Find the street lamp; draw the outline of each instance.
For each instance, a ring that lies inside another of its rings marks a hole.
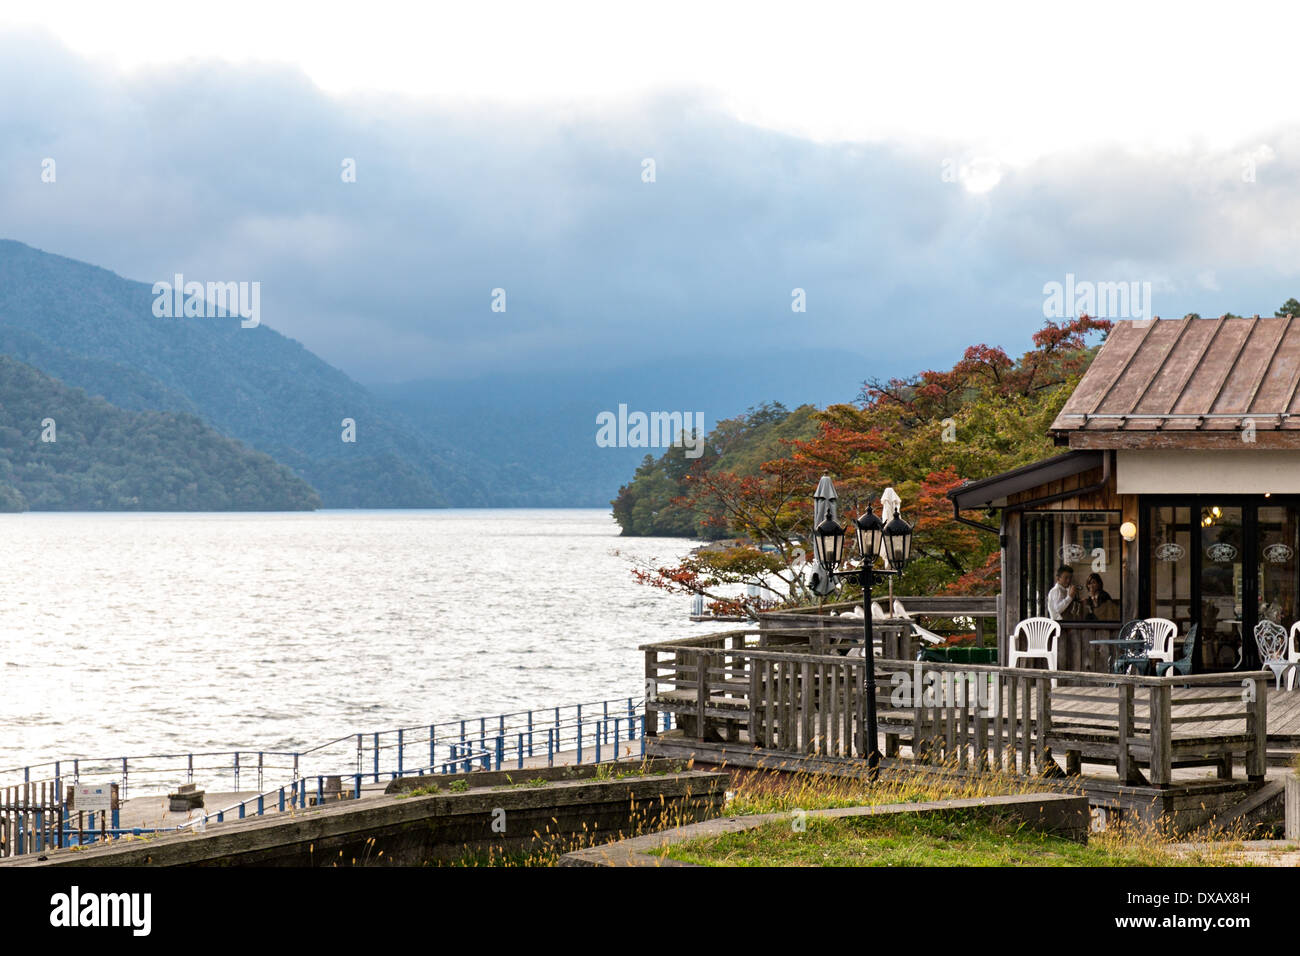
[[[854,521],[857,545],[861,561],[859,568],[840,571],[836,569],[843,559],[845,529],[831,516],[824,517],[814,528],[814,549],[819,563],[828,578],[857,578],[863,592],[864,632],[864,672],[866,715],[866,747],[868,754],[869,779],[875,779],[879,767],[878,733],[872,604],[871,593],[876,574],[893,575],[900,574],[910,558],[913,528],[896,511],[887,524],[873,512],[869,498],[865,512]],[[883,553],[890,567],[879,570],[874,569],[875,559]],[[830,486],[829,478],[823,477],[818,487],[818,497],[824,497],[824,489]]]

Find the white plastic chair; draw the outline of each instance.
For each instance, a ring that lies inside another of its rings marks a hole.
[[[1009,641],[1007,667],[1016,667],[1019,660],[1030,659],[1040,659],[1045,661],[1048,669],[1057,670],[1057,659],[1059,643],[1060,627],[1059,623],[1048,618],[1036,617],[1023,620],[1016,627]],[[1023,651],[1017,649],[1018,640],[1023,634],[1027,648]],[[1052,686],[1056,687],[1056,678],[1052,679]]]
[[[1262,660],[1262,666],[1273,671],[1277,689],[1281,688],[1281,681],[1284,674],[1288,676],[1288,687],[1292,685],[1294,672],[1289,656],[1289,646],[1290,640],[1287,632],[1280,624],[1270,621],[1261,621],[1255,626],[1254,635]]]
[[[1149,618],[1144,621],[1150,628],[1152,635],[1152,642],[1151,647],[1147,654],[1149,661],[1172,662],[1174,658],[1173,646],[1177,631],[1177,625],[1171,620],[1160,618]]]
[[[1287,684],[1288,690],[1294,689],[1298,670],[1300,670],[1300,620],[1291,626],[1287,648],[1287,660],[1293,665],[1287,676]]]

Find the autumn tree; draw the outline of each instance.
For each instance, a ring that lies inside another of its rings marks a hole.
[[[814,600],[805,583],[803,564],[810,550],[813,489],[822,473],[833,476],[843,519],[856,515],[887,487],[893,486],[903,499],[905,517],[914,524],[913,560],[902,579],[912,592],[996,593],[998,538],[955,520],[948,492],[966,480],[989,476],[1054,454],[1048,427],[1096,353],[1091,339],[1108,331],[1112,323],[1085,316],[1059,323],[1050,321],[1032,337],[1034,348],[1014,360],[1001,349],[982,344],[969,347],[952,369],[866,383],[856,404],[833,405],[817,414],[817,433],[811,438],[785,440],[786,455],[763,464],[754,475],[740,476],[717,467],[692,469],[674,506],[703,516],[702,521],[736,539],[716,548],[701,550],[675,567],[636,569],[640,581],[673,591],[706,595],[714,609],[753,614],[771,601],[734,594],[737,585],[764,584],[782,593],[786,605]]]

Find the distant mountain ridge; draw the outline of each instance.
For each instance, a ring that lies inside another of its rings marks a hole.
[[[140,510],[144,511],[309,510],[320,507],[320,498],[307,483],[273,459],[215,431],[192,414],[125,410],[61,383],[33,367],[0,354],[0,511],[47,510]]]
[[[151,285],[125,279],[104,269],[41,251],[11,240],[0,240],[0,351],[125,410],[188,413],[284,463],[319,492],[325,507],[345,508],[473,506],[487,504],[475,476],[483,466],[467,454],[429,440],[365,389],[294,341],[267,327],[241,328],[239,318],[155,318]],[[356,421],[356,443],[342,441],[344,418]]]

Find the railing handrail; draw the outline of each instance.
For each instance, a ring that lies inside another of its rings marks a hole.
[[[424,745],[467,747],[467,742],[528,736],[531,755],[536,737],[549,738],[556,752],[576,739],[577,730],[607,720],[617,728],[624,721],[630,727],[639,716],[643,702],[638,694],[470,718],[445,720],[350,733],[303,750],[266,750],[253,748],[93,757],[75,756],[22,765],[0,771],[0,776],[24,776],[9,787],[57,781],[69,782],[87,773],[99,774],[127,767],[133,776],[190,773],[198,770],[243,773],[273,770],[296,770],[299,776],[313,776],[303,773],[302,758],[345,745],[350,752],[369,757],[380,751]],[[204,765],[199,761],[222,757],[234,763]],[[139,765],[158,761],[176,761],[173,766]],[[293,761],[285,764],[267,763],[266,757]],[[471,759],[460,750],[455,762]],[[364,745],[355,751],[350,747],[355,740]],[[253,758],[242,764],[243,757]]]
[[[1273,679],[1268,670],[1219,672],[1206,674],[1165,676],[1120,674],[1083,671],[1051,670],[1040,668],[1015,668],[992,664],[904,660],[876,658],[876,670],[912,670],[918,663],[928,670],[962,672],[987,672],[1019,677],[1078,681],[1082,683],[1112,685],[1125,682],[1137,686],[1197,685],[1217,686],[1239,683],[1243,680]],[[644,651],[683,650],[691,654],[703,656],[746,656],[758,659],[788,659],[801,662],[842,663],[858,666],[863,658],[855,656],[816,654],[758,647],[717,647],[652,644],[639,648]]]

